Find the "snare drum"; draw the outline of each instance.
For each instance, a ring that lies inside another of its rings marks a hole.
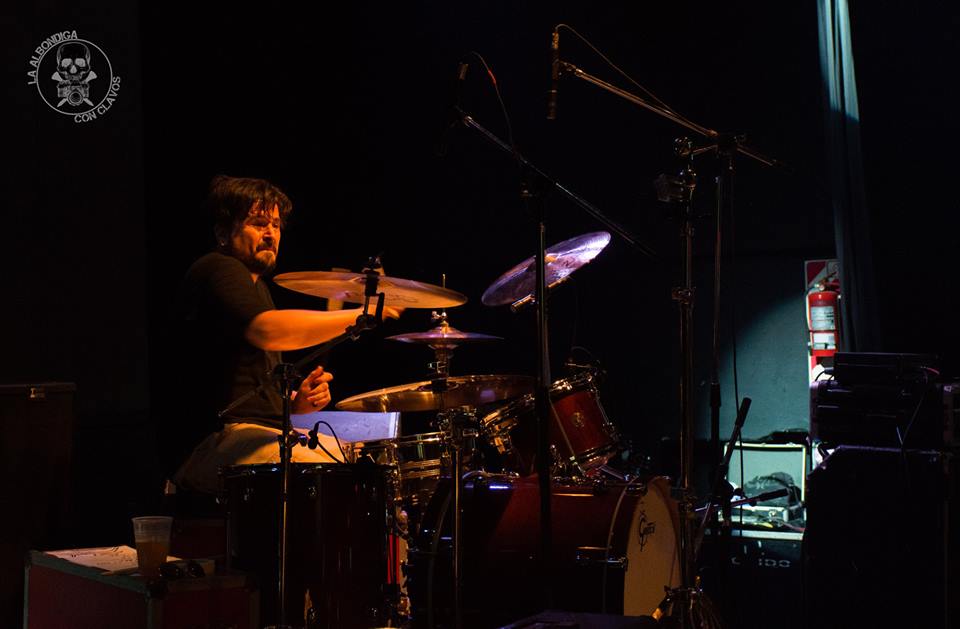
[[[295,625],[311,628],[384,626],[393,619],[399,597],[397,544],[392,532],[392,497],[387,488],[387,468],[370,464],[320,464],[292,463],[290,480],[286,609],[291,619],[299,618]],[[277,617],[277,552],[279,536],[279,496],[281,473],[279,464],[230,465],[221,471],[221,481],[228,503],[228,561],[230,567],[250,572],[257,576],[260,585],[262,618],[272,622]]]
[[[643,482],[594,484],[554,484],[552,488],[553,552],[550,563],[551,584],[559,610],[631,615],[651,615],[664,597],[664,587],[678,587],[680,578],[678,549],[679,521],[676,503],[670,497],[669,480],[659,477]],[[537,524],[540,504],[538,477],[517,478],[505,475],[467,474],[462,499],[464,624],[479,626],[500,626],[538,611],[540,530]],[[424,512],[422,528],[410,553],[408,585],[415,620],[419,625],[424,618],[447,619],[451,604],[450,488],[446,478]],[[495,596],[496,604],[490,605],[490,596]]]
[[[615,428],[608,418],[599,400],[596,372],[586,371],[570,378],[559,380],[550,387],[550,395],[553,420],[549,428],[550,443],[555,447],[563,460],[575,463],[587,471],[603,466],[619,449],[619,438]],[[485,416],[481,422],[483,435],[517,472],[528,474],[534,471],[536,447],[536,412],[534,394],[529,394]]]
[[[418,504],[427,502],[433,494],[446,462],[444,435],[440,432],[433,432],[375,441],[357,442],[353,444],[353,451],[357,461],[366,460],[382,465],[394,466],[396,470],[396,498],[407,504]]]

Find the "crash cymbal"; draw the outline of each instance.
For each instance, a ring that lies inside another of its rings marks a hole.
[[[446,390],[443,394],[437,391],[433,381],[424,381],[363,393],[344,400],[336,404],[337,410],[377,412],[404,412],[436,410],[442,408],[455,408],[461,406],[475,406],[512,398],[531,393],[534,388],[534,379],[528,376],[508,375],[472,375],[446,378]]]
[[[408,343],[424,344],[433,347],[455,347],[461,344],[495,340],[502,340],[502,337],[478,333],[462,332],[444,322],[443,323],[425,332],[408,333],[386,337],[388,339]]]
[[[603,231],[584,234],[549,247],[546,251],[546,285],[551,288],[566,280],[569,275],[596,257],[607,245],[611,238],[610,233]],[[536,280],[535,257],[530,257],[501,275],[483,294],[482,303],[488,306],[496,306],[510,304],[517,306],[533,300]]]
[[[294,291],[310,295],[352,303],[363,303],[364,299],[366,276],[361,273],[327,272],[287,272],[273,278],[278,285]],[[467,301],[467,297],[461,293],[437,286],[411,280],[382,276],[378,280],[378,291],[385,294],[384,302],[386,306],[409,308],[443,308],[461,305]]]

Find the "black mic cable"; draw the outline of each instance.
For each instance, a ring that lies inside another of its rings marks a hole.
[[[560,74],[559,43],[559,26],[553,30],[551,40],[551,86],[548,91],[547,116],[547,120],[556,120],[557,114],[557,104],[558,86]]]
[[[447,152],[449,136],[452,133],[453,129],[461,124],[461,120],[457,111],[461,106],[461,97],[469,66],[466,62],[460,62],[458,66],[454,90],[453,106],[449,109],[452,115],[448,118],[436,147],[436,155],[443,158]]]

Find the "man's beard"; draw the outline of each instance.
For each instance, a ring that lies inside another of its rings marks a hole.
[[[272,251],[266,250],[260,250],[253,257],[245,261],[246,265],[251,272],[261,275],[265,275],[270,273],[274,270],[276,263],[276,256]],[[266,252],[271,255],[261,255]]]

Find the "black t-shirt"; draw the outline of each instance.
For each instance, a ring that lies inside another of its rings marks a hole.
[[[219,429],[224,422],[252,421],[280,427],[282,412],[282,399],[272,378],[273,369],[280,361],[280,353],[265,351],[254,346],[245,339],[244,332],[251,321],[262,312],[275,309],[268,287],[262,278],[254,283],[246,266],[235,258],[214,251],[198,259],[187,272],[179,295],[177,316],[183,342],[183,358],[189,362],[186,400],[191,404],[188,415],[205,427],[207,433]],[[217,414],[235,400],[262,385],[260,391],[218,420]]]

